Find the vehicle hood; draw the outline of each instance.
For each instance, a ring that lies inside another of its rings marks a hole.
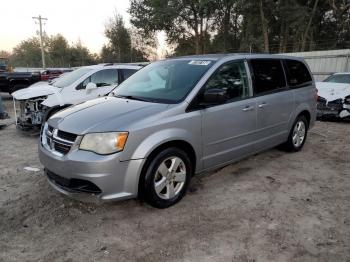
[[[19,90],[11,94],[17,100],[24,100],[37,97],[46,96],[56,93],[57,93],[61,90],[58,88],[53,86],[48,84],[48,83],[39,82],[39,84],[34,84],[27,88]]]
[[[136,122],[163,112],[169,105],[165,104],[152,103],[125,99],[113,97],[104,97],[91,100],[68,108],[52,116],[48,122],[52,127],[68,132],[81,135],[88,133],[96,132],[129,131],[128,127]]]
[[[344,99],[345,97],[350,95],[350,84],[334,83],[322,82],[318,82],[317,81],[316,86],[318,90],[318,95],[324,98],[328,101],[333,101],[337,99]]]

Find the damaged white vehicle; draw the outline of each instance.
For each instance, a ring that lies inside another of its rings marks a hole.
[[[142,67],[140,65],[132,64],[121,64],[117,65],[109,64],[99,64],[101,65],[88,66],[82,67],[64,75],[50,83],[45,83],[35,84],[27,88],[12,93],[14,100],[14,108],[19,102],[19,112],[16,110],[17,127],[25,131],[40,129],[41,125],[53,114],[69,106],[77,104],[98,97],[107,95],[122,82]]]
[[[320,118],[342,118],[340,119],[350,118],[350,73],[337,73],[332,75],[326,79],[322,82],[317,82],[316,86],[318,90],[317,117]]]

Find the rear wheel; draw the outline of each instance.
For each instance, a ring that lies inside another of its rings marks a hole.
[[[301,150],[305,143],[307,137],[308,127],[308,122],[305,116],[301,115],[299,116],[298,116],[293,125],[291,130],[287,141],[284,145],[287,150],[292,152],[296,152]]]
[[[189,158],[185,152],[177,148],[167,148],[156,155],[150,162],[145,172],[145,176],[141,187],[143,198],[151,205],[158,208],[166,208],[176,203],[182,199],[185,194],[193,172],[191,163]]]

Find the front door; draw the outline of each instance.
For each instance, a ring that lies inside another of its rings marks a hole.
[[[221,66],[213,75],[209,80],[204,87],[205,90],[212,89],[223,89],[226,93],[227,97],[227,101],[221,104],[209,106],[201,111],[202,115],[202,137],[203,159],[203,166],[205,169],[238,159],[250,154],[254,150],[254,146],[256,125],[256,103],[255,98],[252,98],[252,91],[247,72],[247,62],[243,61],[232,61]]]

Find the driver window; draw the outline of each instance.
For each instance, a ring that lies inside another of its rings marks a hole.
[[[210,79],[205,86],[205,90],[214,89],[221,89],[225,91],[227,98],[228,102],[233,100],[237,100],[249,97],[249,85],[248,78],[244,62],[242,60],[237,62],[233,62],[225,64],[218,69]]]
[[[95,83],[97,87],[107,86],[115,84],[119,83],[118,82],[118,70],[116,69],[106,69],[97,72],[93,74],[87,78],[76,88],[77,90],[84,89],[85,89],[87,84],[91,82]]]
[[[116,69],[105,69],[107,70],[102,70],[92,75],[91,76],[91,82],[95,83],[97,87],[108,86],[108,85],[117,84],[118,82],[118,70]]]

